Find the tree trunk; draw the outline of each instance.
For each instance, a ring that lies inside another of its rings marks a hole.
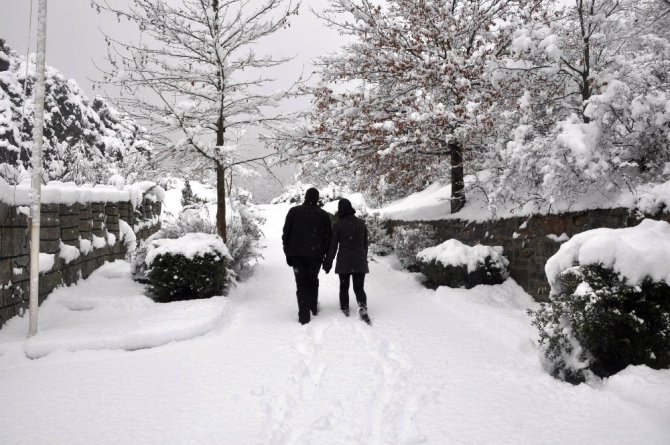
[[[223,239],[224,243],[227,242],[226,206],[225,208],[226,200],[225,167],[221,162],[218,162],[216,166],[217,192],[217,206],[216,223],[218,235]],[[217,147],[223,147],[224,143],[224,136],[225,128],[223,124],[223,119],[220,117],[217,123],[216,142]]]
[[[216,168],[217,170],[217,182],[216,186],[217,190],[217,204],[216,223],[218,235],[222,238],[224,242],[227,242],[226,205],[225,207],[226,198],[225,169],[223,165],[219,163]]]
[[[451,183],[452,187],[451,196],[451,214],[455,213],[459,211],[464,207],[466,200],[464,190],[464,177],[463,154],[463,146],[458,142],[450,142],[449,147],[451,155]]]

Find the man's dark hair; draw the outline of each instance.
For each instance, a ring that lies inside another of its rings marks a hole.
[[[318,204],[319,198],[319,191],[315,188],[312,187],[307,190],[305,194],[305,204],[316,205]]]

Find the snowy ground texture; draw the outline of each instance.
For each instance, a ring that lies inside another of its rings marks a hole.
[[[292,272],[284,263],[279,237],[287,205],[267,207],[265,260],[258,265],[251,279],[235,288],[229,297],[158,305],[143,296],[141,287],[130,280],[127,263],[111,263],[77,286],[58,290],[41,307],[41,332],[26,342],[27,320],[14,318],[0,330],[0,444],[479,444],[670,444],[670,370],[656,371],[636,366],[598,384],[574,386],[555,380],[544,371],[525,309],[535,303],[511,280],[500,286],[481,286],[471,290],[423,289],[416,276],[399,270],[390,258],[373,261],[367,283],[372,328],[338,311],[336,275],[321,276],[321,313],[304,327],[298,324]]]

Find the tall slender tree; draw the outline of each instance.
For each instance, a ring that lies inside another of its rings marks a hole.
[[[230,132],[280,119],[278,115],[269,115],[264,108],[272,106],[286,96],[286,92],[265,93],[268,82],[267,69],[283,64],[289,59],[256,55],[253,48],[259,41],[286,26],[291,15],[297,14],[298,6],[290,0],[266,0],[259,2],[244,0],[132,0],[126,8],[106,0],[92,0],[95,7],[115,14],[136,24],[140,32],[139,41],[127,42],[107,36],[109,69],[100,83],[109,83],[120,88],[121,94],[115,101],[118,106],[133,116],[147,122],[162,142],[166,155],[176,159],[182,166],[205,165],[215,170],[217,187],[217,228],[220,236],[226,240],[226,175],[233,166],[256,161],[259,157],[246,158],[228,141]]]

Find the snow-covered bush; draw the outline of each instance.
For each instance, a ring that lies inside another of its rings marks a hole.
[[[153,240],[150,245],[144,261],[147,267],[150,292],[155,301],[167,302],[171,301],[204,298],[222,294],[226,283],[226,263],[232,259],[226,246],[221,238],[216,235],[199,233],[190,233],[176,239],[161,239]]]
[[[455,239],[450,239],[437,246],[424,249],[417,254],[417,259],[420,263],[421,271],[428,279],[426,284],[431,287],[443,285],[451,287],[464,287],[468,289],[481,284],[501,284],[509,276],[506,267],[510,262],[502,255],[503,250],[501,246],[486,246],[482,245],[468,246]]]
[[[188,179],[184,181],[184,186],[182,189],[182,196],[181,203],[184,208],[191,205],[204,203],[208,201],[195,195],[193,191],[189,180]]]
[[[554,376],[572,383],[584,382],[592,374],[601,377],[608,377],[631,365],[645,365],[657,369],[670,367],[670,286],[664,282],[655,282],[648,278],[633,286],[625,284],[615,272],[600,265],[587,265],[570,269],[561,276],[562,293],[551,297],[549,303],[543,304],[539,310],[530,312],[540,337],[540,344]]]
[[[260,250],[259,241],[263,234],[261,230],[261,225],[265,222],[265,218],[261,216],[257,208],[252,202],[252,197],[250,193],[243,190],[239,190],[236,198],[232,200],[232,207],[233,211],[232,220],[227,229],[227,245],[230,251],[233,260],[230,266],[234,274],[238,275],[244,271],[248,266],[261,256]]]
[[[192,205],[180,212],[176,217],[164,215],[160,230],[145,240],[139,243],[135,252],[135,256],[131,260],[131,266],[134,279],[141,282],[148,282],[147,269],[145,259],[154,242],[158,242],[163,239],[176,239],[184,236],[190,233],[197,233],[216,234],[216,227],[208,213],[207,207],[203,205]],[[232,279],[232,273],[227,276]]]
[[[367,227],[368,232],[369,252],[375,255],[385,256],[389,254],[393,251],[393,241],[391,237],[388,233],[386,221],[377,213],[371,213],[362,215]]]
[[[537,310],[529,312],[540,335],[540,344],[554,376],[573,383],[583,382],[593,375],[604,377],[612,375],[630,365],[646,365],[656,369],[670,367],[670,270],[667,266],[670,261],[670,224],[662,221],[644,220],[638,226],[624,229],[596,229],[578,234],[562,245],[556,255],[549,259],[545,268],[551,287],[550,301]]]
[[[435,244],[435,240],[436,236],[435,231],[430,225],[423,224],[419,224],[413,227],[407,227],[399,226],[394,229],[392,239],[393,250],[403,267],[417,273],[420,269],[419,261],[417,259],[417,253],[422,250]]]

